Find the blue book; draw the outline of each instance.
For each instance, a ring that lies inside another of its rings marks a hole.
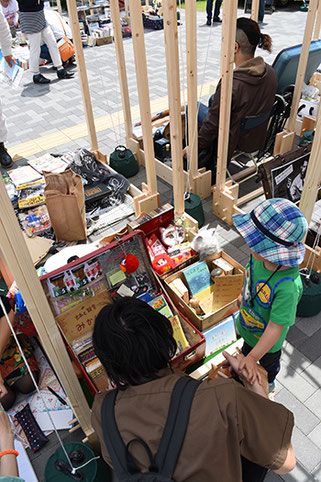
[[[191,295],[194,297],[199,293],[208,288],[213,284],[208,266],[207,265],[206,261],[201,261],[196,263],[195,263],[188,267],[183,270],[183,273]]]

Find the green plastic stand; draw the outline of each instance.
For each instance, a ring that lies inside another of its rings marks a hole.
[[[201,228],[204,224],[205,220],[204,213],[202,205],[202,201],[200,197],[197,195],[193,193],[189,193],[188,196],[189,196],[185,201],[185,212],[191,216],[198,221],[199,228]]]

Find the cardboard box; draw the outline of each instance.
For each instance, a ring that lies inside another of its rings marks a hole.
[[[193,325],[201,331],[205,330],[224,319],[228,311],[236,302],[236,300],[242,290],[244,281],[245,268],[224,252],[222,251],[207,259],[206,262],[210,270],[211,270],[213,260],[222,257],[228,262],[233,265],[235,269],[235,274],[224,276],[217,278],[219,281],[217,287],[220,291],[220,299],[223,300],[223,305],[219,307],[216,311],[202,317],[198,316],[192,308],[172,290],[169,283],[178,278],[186,285],[185,279],[182,270],[179,271],[165,278],[163,282],[165,288],[178,310],[182,312]]]
[[[108,44],[112,43],[113,38],[111,37],[113,36],[108,36],[104,37],[100,37],[96,38],[96,45],[99,46]]]

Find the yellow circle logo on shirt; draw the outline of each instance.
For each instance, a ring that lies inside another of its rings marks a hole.
[[[271,289],[269,285],[265,284],[265,287],[263,282],[260,282],[256,284],[256,292],[258,293],[257,297],[263,305],[264,304],[270,304],[271,302]]]

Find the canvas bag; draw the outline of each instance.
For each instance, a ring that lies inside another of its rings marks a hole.
[[[73,45],[72,43],[66,34],[66,31],[60,16],[58,13],[57,16],[58,17],[63,29],[65,36],[58,41],[57,43],[60,55],[63,62],[67,61],[69,59],[75,54],[75,50]]]
[[[50,218],[56,237],[57,241],[77,241],[86,239],[86,226],[85,205],[84,190],[81,177],[70,169],[60,173],[44,173],[46,184],[44,191],[46,204]]]

